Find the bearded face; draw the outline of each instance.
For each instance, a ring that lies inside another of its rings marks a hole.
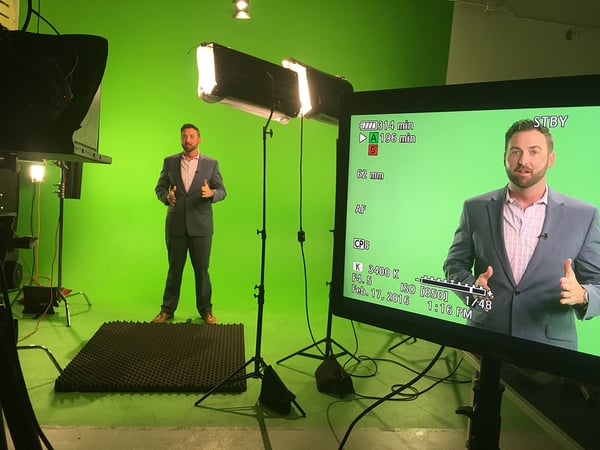
[[[533,129],[515,133],[510,139],[505,152],[505,169],[510,182],[516,187],[522,189],[529,188],[545,181],[546,170],[554,164],[554,152],[549,150],[546,138],[542,133],[537,130]]]
[[[195,129],[191,128],[185,128],[181,134],[181,145],[186,154],[189,154],[197,150],[198,146],[200,142],[200,137],[198,133]]]

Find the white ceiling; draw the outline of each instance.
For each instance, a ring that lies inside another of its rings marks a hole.
[[[566,25],[567,26],[577,28],[600,28],[600,0],[449,0],[467,4],[479,5],[487,11],[493,11],[500,10],[519,18]]]

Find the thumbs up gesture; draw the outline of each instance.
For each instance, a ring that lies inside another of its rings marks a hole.
[[[475,282],[475,285],[478,286],[485,288],[487,291],[491,291],[488,284],[488,280],[493,276],[493,268],[492,266],[488,266],[486,270],[486,272],[481,273],[478,277]],[[492,298],[494,297],[490,297],[490,301]]]
[[[481,273],[476,280],[475,285],[483,287],[489,290],[488,281],[493,275],[493,270],[492,266],[488,266],[486,270],[486,272]]]
[[[201,196],[204,198],[211,198],[213,195],[213,193],[208,184],[207,180],[205,178],[201,190]]]
[[[564,263],[565,276],[560,278],[560,286],[561,290],[560,295],[560,304],[571,305],[583,304],[585,301],[585,290],[579,283],[572,268],[572,259],[568,258]]]

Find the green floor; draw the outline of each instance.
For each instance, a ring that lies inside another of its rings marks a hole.
[[[355,394],[342,399],[317,391],[314,373],[321,361],[297,354],[280,364],[276,362],[312,343],[305,316],[291,315],[284,302],[266,303],[263,319],[261,355],[266,364],[271,364],[307,414],[302,418],[294,408],[290,415],[282,417],[257,404],[262,379],[248,379],[248,390],[241,394],[212,394],[198,406],[194,405],[203,393],[54,393],[54,382],[60,373],[42,350],[20,350],[19,355],[29,394],[38,420],[42,426],[93,426],[256,427],[262,423],[268,428],[287,427],[306,429],[327,427],[339,436],[340,430],[346,430],[358,415],[375,402],[375,398],[388,394],[394,386],[407,382],[429,363],[440,346],[420,340],[411,341],[388,351],[404,337],[395,333],[334,317],[332,337],[337,343],[365,359],[357,366],[348,366],[348,372],[352,374]],[[359,421],[356,427],[385,429],[412,428],[451,429],[466,430],[467,418],[454,413],[457,406],[470,403],[472,368],[462,360],[462,352],[447,348],[430,373],[431,378],[422,378],[415,386],[416,390],[424,391],[460,363],[452,382],[445,382],[420,395],[411,390],[410,396],[383,403]],[[68,364],[103,323],[113,321],[149,321],[156,311],[150,307],[140,313],[138,306],[122,301],[88,298],[93,305],[87,306],[85,295],[74,295],[68,298],[72,326],[67,326],[63,301],[56,309],[56,313],[42,319],[32,335],[20,341],[18,345],[43,345],[49,349],[63,368]],[[257,328],[257,304],[249,301],[234,309],[214,308],[220,323],[244,323],[246,358],[255,356]],[[502,430],[539,431],[539,427],[524,413],[505,398],[503,402]],[[19,337],[33,333],[39,322],[31,316],[22,314],[23,306],[15,302],[13,306],[14,317],[18,319]],[[325,337],[326,313],[311,323],[314,337],[318,340]],[[182,304],[175,317],[175,322],[190,319],[199,323],[190,306]],[[346,354],[337,359],[344,364],[348,358]]]

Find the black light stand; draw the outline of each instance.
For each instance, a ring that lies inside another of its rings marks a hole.
[[[341,398],[354,391],[351,378],[337,361],[337,357],[347,354],[359,364],[359,359],[334,340],[331,337],[332,323],[331,300],[331,283],[328,281],[329,291],[329,299],[327,316],[326,337],[318,341],[315,341],[311,331],[312,344],[297,351],[277,361],[278,365],[294,356],[302,356],[322,360],[315,373],[317,387],[320,392],[329,393]],[[304,233],[302,229],[302,215],[300,221],[300,230],[298,234],[303,256]],[[321,353],[317,354],[306,352],[314,347]],[[333,350],[333,343],[342,351],[335,354]],[[319,346],[324,343],[325,345],[324,353]]]
[[[58,238],[58,251],[57,274],[57,298],[65,303],[65,309],[67,326],[71,327],[71,321],[68,301],[67,298],[70,295],[82,294],[84,297],[88,305],[91,306],[91,303],[86,295],[82,292],[65,295],[62,282],[63,241],[64,229],[64,204],[66,185],[66,171],[70,169],[64,161],[57,161],[56,163],[60,170],[60,183],[56,184],[57,188],[56,192],[59,198]]]
[[[66,183],[66,170],[68,169],[65,162],[61,161],[55,162],[60,169],[60,183],[57,184],[57,190],[56,192],[59,198],[58,238],[58,251],[57,274],[57,284],[58,298],[64,301],[67,324],[70,328],[71,323],[68,302],[65,295],[63,295],[62,274],[63,235],[64,233],[64,203]]]
[[[196,407],[204,400],[222,386],[229,383],[234,383],[241,380],[251,378],[261,378],[265,383],[264,372],[269,367],[265,362],[261,355],[262,328],[263,324],[265,260],[267,235],[266,230],[266,172],[267,136],[273,137],[273,131],[268,129],[271,121],[273,111],[272,110],[263,129],[263,179],[262,202],[262,229],[256,232],[261,235],[261,240],[262,244],[261,249],[260,284],[255,286],[256,293],[254,295],[258,303],[256,339],[255,352],[254,356],[211,389],[195,402]],[[255,364],[252,371],[243,375],[237,375],[251,364]],[[304,417],[305,413],[295,400],[291,400]]]
[[[342,77],[328,74],[292,58],[285,58],[284,65],[299,74],[298,83],[300,88],[309,93],[310,100],[307,105],[309,109],[304,110],[303,118],[311,118],[331,125],[338,126],[342,111],[342,97],[352,94],[353,90],[352,84]],[[332,318],[331,307],[329,302],[326,337],[277,361],[278,364],[296,355],[328,361],[333,361],[339,356],[347,354],[358,362],[357,358],[331,338]],[[313,347],[321,351],[318,346],[325,342],[325,352],[318,355],[305,352]],[[332,343],[343,351],[333,354]],[[304,240],[303,230],[298,235],[301,245]],[[329,296],[331,299],[331,284],[329,282],[330,289]]]

